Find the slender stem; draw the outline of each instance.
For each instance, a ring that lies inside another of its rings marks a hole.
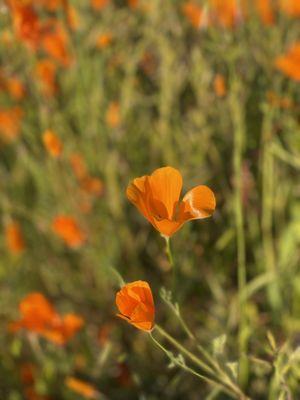
[[[176,291],[177,281],[177,272],[174,261],[171,249],[170,240],[170,238],[166,236],[164,236],[166,243],[166,253],[171,267],[173,271],[172,272],[173,276],[172,277],[172,289],[174,295]]]
[[[242,198],[243,188],[243,176],[242,165],[245,135],[244,118],[239,96],[241,92],[237,80],[232,81],[232,87],[230,99],[230,104],[234,134],[234,150],[233,158],[234,180],[234,205],[236,232],[237,244],[238,276],[239,310],[239,330],[238,334],[239,352],[239,380],[241,384],[245,385],[248,377],[248,364],[246,356],[247,346],[247,332],[246,303],[244,295],[246,284],[246,267],[245,244],[244,219]]]

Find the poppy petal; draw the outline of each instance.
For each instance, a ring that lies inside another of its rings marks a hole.
[[[168,166],[162,168],[156,169],[149,178],[149,183],[151,188],[152,194],[153,199],[158,200],[165,206],[166,211],[167,215],[161,215],[162,218],[171,219],[174,213],[174,208],[178,203],[180,196],[182,188],[182,177],[180,173],[177,169]]]
[[[216,207],[216,202],[214,194],[211,189],[204,185],[201,185],[194,188],[187,192],[183,199],[184,209],[184,214],[180,216],[186,221],[193,219],[201,219],[206,218],[212,215]]]

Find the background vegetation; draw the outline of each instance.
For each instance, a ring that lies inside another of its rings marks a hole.
[[[41,35],[31,41],[21,35],[13,2],[2,3],[0,19],[0,137],[1,232],[0,237],[0,398],[4,400],[35,399],[79,399],[83,397],[110,399],[228,399],[232,397],[174,366],[168,369],[167,356],[153,345],[148,335],[117,319],[114,299],[119,283],[109,267],[115,267],[127,282],[143,279],[151,285],[156,307],[156,321],[188,348],[194,349],[160,288],[170,290],[172,276],[163,239],[126,199],[126,186],[133,177],[149,174],[158,167],[170,165],[180,170],[184,179],[184,191],[198,184],[207,184],[216,193],[217,209],[212,218],[187,224],[171,239],[180,282],[175,295],[185,321],[202,346],[216,355],[235,380],[240,346],[248,354],[249,368],[243,383],[245,391],[252,399],[300,399],[299,335],[300,329],[300,195],[299,172],[300,167],[299,82],[295,76],[300,68],[299,55],[293,75],[282,72],[276,65],[276,59],[287,51],[299,38],[299,14],[288,12],[274,3],[269,15],[261,11],[264,0],[246,11],[232,14],[221,7],[213,22],[207,21],[211,2],[186,3],[179,1],[74,1],[71,9],[54,4],[52,9],[34,5],[40,21],[57,20],[65,32],[53,51],[36,45]],[[24,330],[13,333],[7,326],[20,318],[18,304],[30,292],[42,292],[61,314],[74,312],[86,321],[81,330],[63,347]],[[86,238],[79,245],[70,246],[55,233],[52,221],[59,215],[69,215],[78,222]],[[78,394],[64,383],[70,375],[94,386],[95,394]],[[44,146],[43,135],[46,130],[54,131],[62,145],[57,158]],[[38,74],[37,64],[46,58],[56,65],[52,84],[48,74]],[[89,184],[83,184],[74,153],[79,154],[86,165],[85,176],[101,179]],[[13,220],[19,224],[19,247],[12,244],[8,229]],[[36,370],[29,390],[23,373],[34,366]],[[242,297],[244,323],[241,332],[238,306]],[[8,78],[15,78],[22,88],[12,90]],[[244,267],[247,283],[242,292]],[[18,110],[10,120],[6,112]]]

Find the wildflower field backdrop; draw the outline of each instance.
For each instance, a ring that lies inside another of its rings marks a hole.
[[[78,400],[82,399],[125,400],[213,400],[300,400],[300,1],[294,0],[0,0],[0,400]]]

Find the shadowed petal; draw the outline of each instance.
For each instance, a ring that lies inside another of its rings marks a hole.
[[[181,211],[180,219],[187,221],[193,219],[201,219],[206,218],[212,215],[216,207],[216,202],[214,194],[211,189],[204,185],[201,185],[194,188],[187,192],[183,199],[182,203],[184,204],[183,212]]]

